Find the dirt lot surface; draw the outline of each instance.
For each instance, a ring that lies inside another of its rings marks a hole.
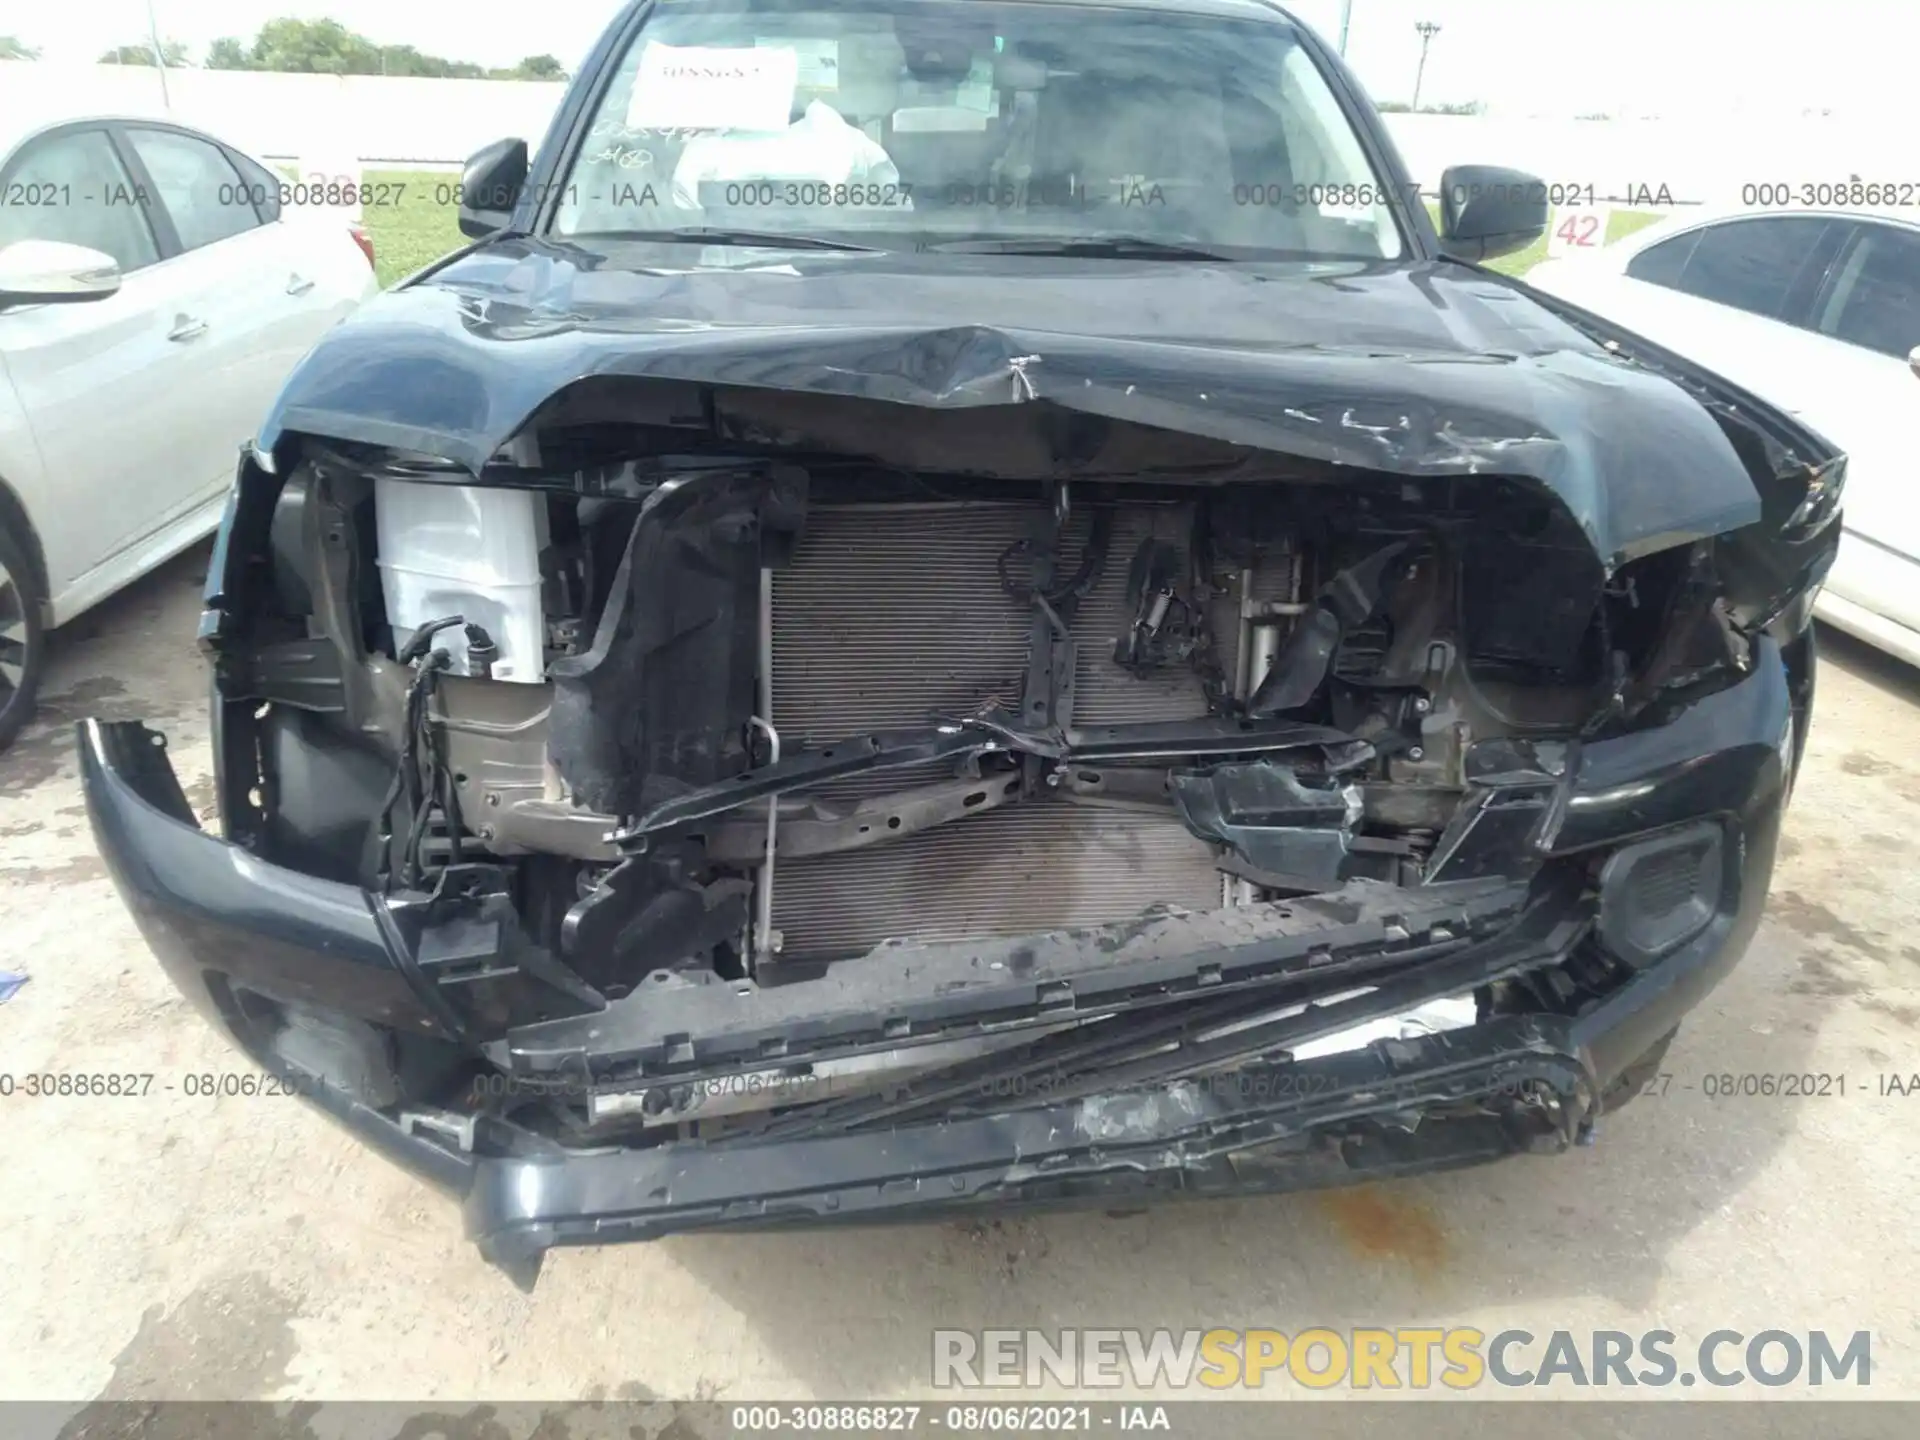
[[[184,1076],[243,1072],[247,1065],[191,1013],[151,959],[96,856],[78,789],[71,731],[76,717],[143,718],[169,731],[182,784],[202,814],[212,810],[203,667],[192,644],[202,546],[62,632],[38,722],[0,762],[0,964],[33,977],[0,1011],[0,1072],[153,1072],[154,1091],[139,1098],[0,1098],[0,1398],[466,1397],[892,1397],[928,1391],[932,1327],[1474,1325],[1490,1331],[1665,1327],[1694,1342],[1713,1329],[1873,1331],[1873,1397],[1920,1397],[1920,1097],[1880,1094],[1881,1076],[1920,1073],[1920,677],[1838,637],[1827,645],[1814,727],[1765,926],[1745,962],[1691,1019],[1668,1057],[1669,1087],[1604,1123],[1596,1146],[1569,1155],[1325,1195],[984,1223],[676,1239],[647,1246],[555,1252],[530,1296],[479,1261],[450,1205],[294,1100],[187,1098]],[[1846,1096],[1707,1098],[1706,1075],[1844,1075]]]

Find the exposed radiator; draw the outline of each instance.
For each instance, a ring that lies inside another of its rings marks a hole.
[[[811,509],[790,564],[773,574],[773,719],[785,746],[832,740],[873,730],[923,725],[932,712],[967,713],[996,697],[1017,709],[1025,667],[1030,613],[1004,594],[995,564],[1004,549],[1022,537],[1034,508],[1010,505],[912,505]]]
[[[993,701],[1017,710],[1026,669],[1031,612],[1004,592],[995,562],[1045,514],[1038,505],[993,503],[814,508],[790,564],[773,576],[772,716],[785,748],[926,723],[931,713],[969,713]],[[773,916],[789,958],[821,958],[858,953],[890,937],[945,938],[1016,933],[1123,919],[1159,901],[1200,909],[1220,904],[1220,879],[1208,848],[1176,821],[1048,799],[960,820],[896,843],[778,865]],[[1198,678],[1185,668],[1139,680],[1112,663],[1113,642],[1131,619],[1125,595],[1128,568],[1138,542],[1152,534],[1185,548],[1192,517],[1186,506],[1128,506],[1117,511],[1102,577],[1073,617],[1077,652],[1075,724],[1127,723],[1201,716],[1206,708]],[[938,769],[889,771],[823,789],[842,797],[890,791],[941,777]],[[1062,547],[1062,573],[1076,565],[1091,522],[1084,508],[1071,516]]]
[[[1031,612],[1003,590],[995,564],[1006,549],[1027,535],[1042,507],[999,503],[813,508],[790,565],[774,573],[773,718],[786,744],[821,742],[877,729],[924,724],[932,712],[965,713],[995,699],[1017,710],[1024,682]],[[1185,506],[1131,506],[1118,509],[1101,578],[1079,607],[1071,626],[1078,648],[1073,719],[1082,726],[1199,717],[1207,712],[1200,683],[1191,670],[1175,669],[1141,680],[1112,663],[1113,644],[1132,618],[1126,599],[1127,570],[1137,545],[1150,535],[1186,547],[1192,512]],[[1085,509],[1075,512],[1062,543],[1062,572],[1077,565],[1091,521]],[[1233,635],[1222,635],[1230,666]]]

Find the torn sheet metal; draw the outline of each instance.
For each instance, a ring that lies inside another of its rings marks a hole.
[[[323,339],[292,376],[260,432],[268,452],[286,432],[304,432],[439,457],[475,474],[555,392],[592,377],[625,376],[952,409],[1046,404],[1264,450],[1412,477],[1502,475],[1532,478],[1558,495],[1607,563],[1758,522],[1763,509],[1754,481],[1713,415],[1680,385],[1608,349],[1513,283],[1448,262],[1180,263],[976,255],[724,249],[596,238],[561,244],[518,235],[492,242],[369,304]]]
[[[1289,1047],[1289,1054],[1297,1062],[1358,1050],[1379,1040],[1397,1039],[1408,1040],[1472,1026],[1479,1021],[1478,1007],[1474,995],[1470,993],[1430,999],[1400,1014],[1369,1019],[1343,1030],[1311,1039]]]

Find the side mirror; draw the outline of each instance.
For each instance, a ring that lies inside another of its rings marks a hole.
[[[529,174],[529,152],[525,140],[504,138],[478,150],[468,159],[462,173],[458,224],[462,234],[478,240],[506,228]]]
[[[1503,167],[1464,165],[1448,168],[1442,175],[1440,240],[1443,253],[1458,259],[1477,262],[1508,254],[1532,244],[1546,233],[1549,215],[1546,183],[1531,174]]]
[[[111,256],[91,248],[55,241],[28,239],[0,248],[0,305],[25,303],[38,304],[75,303],[102,300],[119,292],[122,276],[117,263]]]
[[[1909,355],[1909,364],[1910,368],[1917,378],[1920,378],[1920,347],[1916,347]]]

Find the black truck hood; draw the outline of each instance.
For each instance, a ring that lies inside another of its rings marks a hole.
[[[612,375],[873,399],[936,409],[1040,402],[1262,449],[1409,476],[1529,476],[1558,494],[1607,563],[1753,523],[1763,511],[1755,483],[1718,422],[1687,388],[1607,348],[1515,283],[1451,262],[1260,264],[810,251],[595,241],[595,249],[512,236],[476,248],[372,302],[327,336],[294,372],[260,431],[263,450],[295,431],[437,456],[476,474],[544,401],[577,380]]]

